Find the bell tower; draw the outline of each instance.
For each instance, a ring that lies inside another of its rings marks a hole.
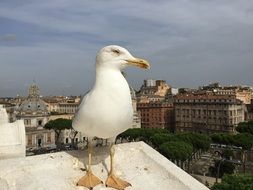
[[[30,87],[29,90],[28,94],[29,92],[29,97],[38,98],[39,98],[39,94],[40,94],[39,88],[36,84],[34,80],[33,83]]]

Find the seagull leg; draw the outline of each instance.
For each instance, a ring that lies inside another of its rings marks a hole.
[[[90,143],[88,143],[88,154],[89,158],[88,165],[88,169],[86,173],[86,175],[79,179],[78,183],[77,181],[77,186],[83,186],[88,188],[91,189],[99,184],[103,183],[102,180],[101,180],[92,173],[91,166],[91,159],[92,147]]]
[[[110,171],[108,175],[108,177],[106,181],[106,187],[110,187],[114,188],[118,190],[123,190],[127,187],[132,185],[131,184],[121,179],[116,176],[115,176],[114,172],[113,163],[115,151],[113,144],[112,144],[110,148],[110,160],[111,164],[110,167]]]

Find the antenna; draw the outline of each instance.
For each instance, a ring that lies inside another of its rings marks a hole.
[[[36,84],[35,75],[33,78],[33,84]]]

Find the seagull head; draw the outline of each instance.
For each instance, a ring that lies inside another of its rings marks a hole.
[[[137,58],[131,55],[125,48],[115,45],[111,45],[103,48],[97,53],[96,60],[96,66],[99,67],[104,67],[121,70],[128,66],[136,66],[145,69],[149,69],[150,67],[149,63],[145,60],[140,58]]]

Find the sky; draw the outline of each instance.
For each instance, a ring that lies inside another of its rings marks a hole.
[[[147,59],[151,64],[151,69],[147,71],[136,68],[126,68],[127,79],[131,86],[138,90],[145,79],[149,78],[166,80],[168,84],[175,88],[186,87],[192,88],[218,81],[224,85],[246,85],[253,86],[253,0],[141,0],[137,1],[109,0],[23,0],[0,0],[0,97],[21,95],[26,96],[30,84],[35,80],[39,86],[42,95],[80,95],[86,92],[94,84],[95,70],[95,56],[99,49],[107,45],[115,44],[126,48],[135,56]]]

